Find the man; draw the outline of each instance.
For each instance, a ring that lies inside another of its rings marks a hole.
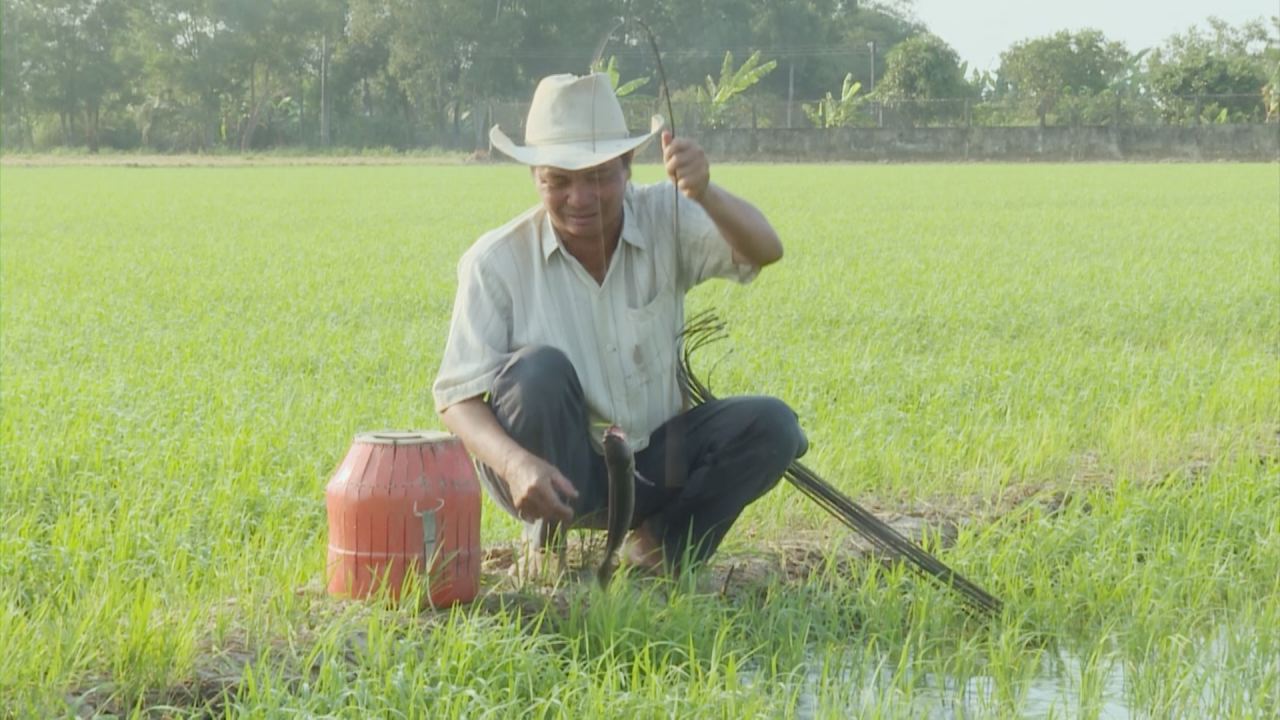
[[[634,188],[630,183],[632,153],[661,131],[661,118],[655,115],[650,133],[631,138],[607,75],[582,76],[558,75],[545,78],[536,89],[526,122],[526,145],[515,145],[496,125],[489,133],[493,147],[530,167],[541,204],[480,238],[461,258],[451,329],[433,395],[443,422],[472,452],[487,493],[507,512],[524,522],[526,540],[543,549],[563,526],[600,527],[607,504],[606,471],[598,447],[604,426],[621,426],[636,453],[636,471],[645,481],[636,485],[635,525],[625,553],[632,563],[671,570],[709,558],[744,507],[775,485],[787,465],[808,447],[793,412],[779,400],[762,397],[729,398],[686,410],[677,379],[677,337],[682,327],[685,291],[711,276],[747,281],[783,255],[779,237],[759,210],[711,182],[707,158],[697,143],[662,132],[664,166],[682,195],[677,199],[670,183]]]

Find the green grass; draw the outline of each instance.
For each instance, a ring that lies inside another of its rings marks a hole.
[[[429,392],[450,316],[456,259],[475,237],[536,201],[526,171],[501,167],[4,168],[0,188],[0,715],[47,716],[93,709],[156,714],[531,717],[958,716],[1101,716],[1121,706],[1139,715],[1269,717],[1280,709],[1280,181],[1274,165],[723,166],[714,177],[760,205],[779,228],[788,255],[748,288],[713,283],[694,291],[690,310],[713,307],[730,323],[732,338],[699,359],[717,393],[775,393],[796,407],[814,445],[807,462],[856,498],[882,507],[936,511],[962,521],[959,538],[943,559],[1005,600],[1006,615],[989,625],[968,619],[948,595],[895,569],[830,570],[803,585],[772,584],[736,599],[622,583],[609,597],[576,587],[565,609],[471,607],[440,615],[329,601],[317,593],[325,549],[324,482],[360,429],[438,427]],[[841,541],[846,533],[787,487],[750,508],[728,541],[728,553],[815,530]],[[486,503],[485,542],[513,540],[516,526]]]

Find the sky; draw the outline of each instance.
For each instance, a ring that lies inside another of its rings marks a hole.
[[[1158,45],[1171,35],[1184,32],[1193,25],[1206,26],[1205,22],[1211,14],[1236,25],[1246,20],[1280,14],[1280,0],[1222,0],[1191,2],[1183,0],[992,0],[913,0],[914,15],[951,46],[971,68],[995,71],[999,64],[999,55],[1017,41],[1051,34],[1064,29],[1075,31],[1088,27],[1099,28],[1108,39],[1123,42],[1131,52]]]

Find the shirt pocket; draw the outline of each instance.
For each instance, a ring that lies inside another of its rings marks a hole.
[[[680,330],[677,320],[677,300],[673,293],[665,289],[659,291],[653,300],[640,308],[627,308],[627,330],[623,338],[624,346],[621,351],[627,384],[630,388],[637,389],[656,383],[674,382],[676,363],[676,339]]]

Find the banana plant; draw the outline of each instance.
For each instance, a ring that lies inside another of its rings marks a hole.
[[[1280,121],[1280,60],[1272,66],[1268,80],[1262,91],[1263,95],[1264,107],[1266,113],[1265,122],[1273,122]]]
[[[856,96],[861,87],[860,82],[854,82],[852,73],[845,75],[839,100],[835,99],[830,91],[816,104],[802,103],[802,108],[812,124],[819,128],[830,128],[850,126],[857,124],[857,108],[865,98]]]
[[[705,86],[697,89],[696,100],[702,113],[704,124],[710,128],[718,128],[727,123],[730,103],[733,99],[757,83],[777,66],[776,60],[760,64],[761,53],[757,50],[735,71],[732,53],[726,52],[722,65],[719,82],[707,75]]]
[[[598,61],[592,64],[592,71],[604,73],[608,75],[617,97],[621,98],[631,94],[648,83],[652,79],[648,76],[634,79],[620,85],[620,74],[616,56],[610,56],[608,62]]]

